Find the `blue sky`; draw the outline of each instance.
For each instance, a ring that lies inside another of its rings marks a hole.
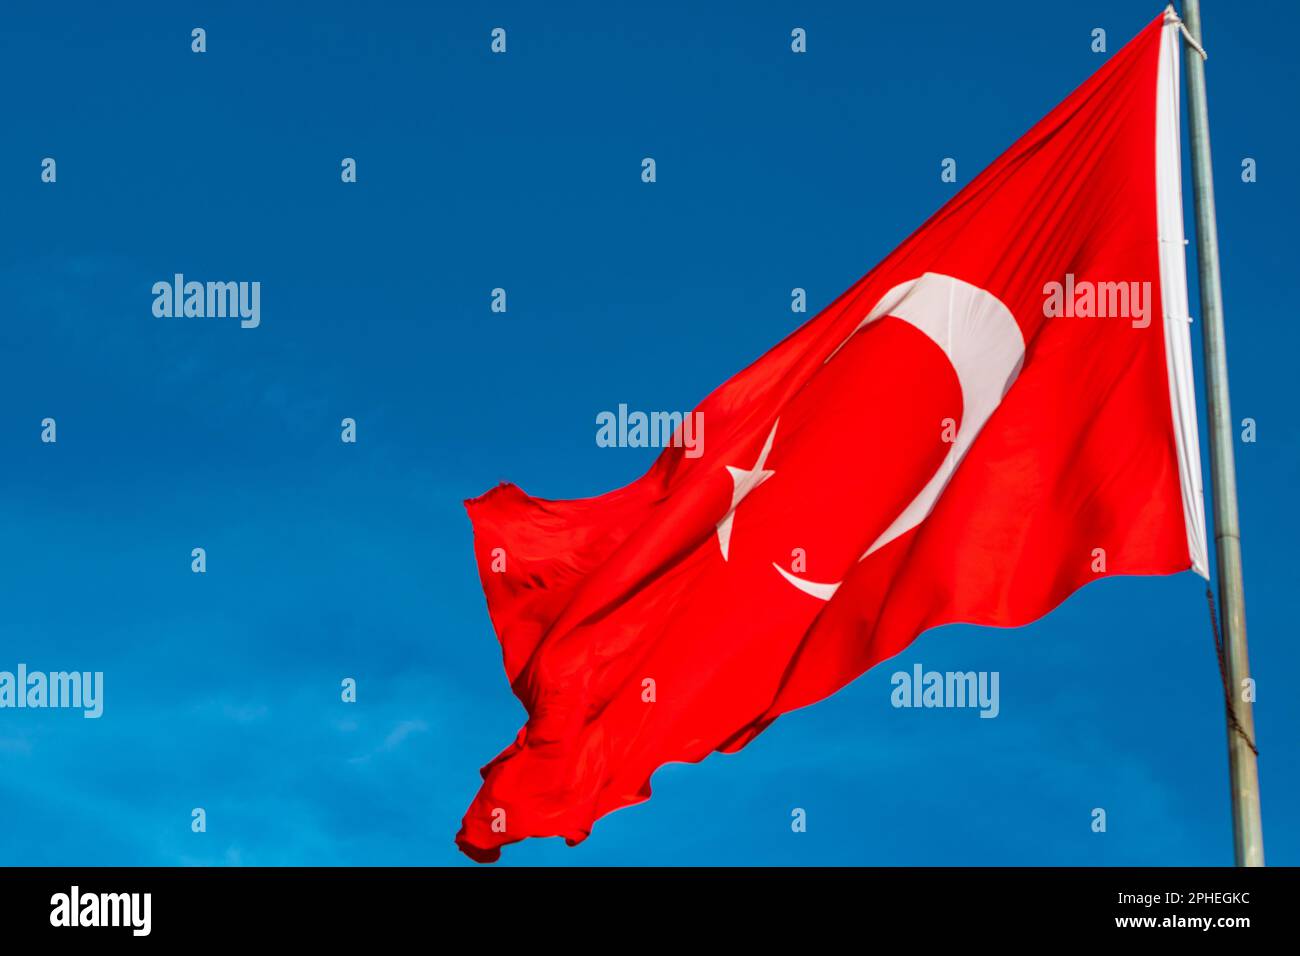
[[[605,408],[686,409],[797,326],[789,290],[806,287],[812,312],[830,302],[951,195],[938,163],[955,156],[962,185],[1106,59],[1088,48],[1096,26],[1116,50],[1160,11],[1159,3],[995,4],[493,4],[461,12],[423,3],[277,5],[237,2],[9,9],[0,36],[0,81],[10,90],[0,159],[1,447],[3,454],[0,668],[103,670],[106,712],[97,722],[68,711],[0,711],[0,864],[467,864],[451,842],[485,762],[513,738],[524,712],[507,687],[477,578],[462,500],[507,479],[542,497],[585,497],[626,483],[649,467],[654,450],[597,448],[593,416]],[[740,754],[660,770],[651,802],[607,816],[578,849],[550,839],[507,848],[501,864],[1224,864],[1232,862],[1222,696],[1198,577],[1100,580],[1043,621],[1018,630],[942,627],[824,703],[784,717]],[[1258,442],[1237,447],[1268,862],[1300,864],[1294,587],[1300,435],[1291,404],[1300,327],[1284,304],[1300,298],[1294,255],[1296,128],[1276,113],[1297,91],[1286,5],[1208,2],[1205,22],[1234,415],[1258,420]],[[173,275],[262,282],[262,326],[153,318],[151,285]],[[919,661],[928,669],[999,670],[1002,714],[891,708],[889,674]],[[508,30],[508,54],[489,54],[489,30]],[[341,418],[357,419],[358,444],[339,442]],[[806,56],[788,50],[793,27],[809,31]],[[357,158],[358,183],[339,182],[343,156]],[[508,314],[488,311],[495,286],[508,289]],[[208,53],[190,53],[192,27],[207,28]],[[190,573],[191,548],[207,549],[208,573]],[[341,678],[358,680],[358,703],[340,702]],[[39,182],[44,156],[57,158],[58,183]],[[58,420],[57,445],[39,442],[44,417]],[[1090,832],[1091,808],[1107,808],[1108,832]],[[658,183],[640,182],[642,157],[657,159]],[[807,810],[808,833],[791,833],[791,808]],[[1245,156],[1258,160],[1259,182],[1239,181]],[[206,808],[208,832],[191,833],[191,808]]]

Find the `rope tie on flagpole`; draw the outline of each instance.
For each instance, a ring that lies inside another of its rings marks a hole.
[[[1233,705],[1231,691],[1228,680],[1224,652],[1224,646],[1218,622],[1213,592],[1207,583],[1206,594],[1213,639],[1223,687],[1227,719],[1231,729],[1239,735],[1253,753],[1258,757],[1258,751],[1256,746],[1239,722]]]
[[[1165,22],[1170,23],[1176,23],[1184,39],[1200,56],[1204,60],[1208,60],[1208,54],[1201,45],[1190,33],[1187,29],[1183,21],[1170,5],[1166,10],[1165,15]]]

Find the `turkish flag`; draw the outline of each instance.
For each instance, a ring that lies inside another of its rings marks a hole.
[[[540,501],[507,484],[467,503],[481,577],[511,686],[530,716],[513,743],[490,763],[456,841],[475,861],[495,861],[502,845],[540,835],[581,842],[603,814],[647,799],[656,768],[742,747],[781,714],[822,699],[934,626],[954,622],[1016,627],[1040,618],[1085,583],[1103,575],[1205,571],[1205,536],[1191,367],[1179,171],[1177,25],[1158,18],[836,302],[701,402],[703,454],[669,446],[643,478],[595,499]]]

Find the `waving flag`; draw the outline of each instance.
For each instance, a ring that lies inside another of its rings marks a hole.
[[[824,698],[931,627],[954,622],[1016,627],[1045,615],[1081,585],[1106,574],[1206,573],[1206,548],[1190,350],[1179,173],[1177,26],[1157,19],[836,302],[700,403],[708,441],[696,458],[668,447],[644,478],[596,499],[546,502],[505,484],[467,503],[484,590],[512,688],[530,715],[514,742],[483,769],[484,782],[456,840],[477,861],[495,860],[504,844],[539,835],[582,841],[602,814],[649,798],[651,776],[659,766],[741,748],[781,714]]]

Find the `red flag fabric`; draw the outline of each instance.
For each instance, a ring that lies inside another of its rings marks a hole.
[[[540,501],[507,484],[467,503],[481,577],[510,683],[529,716],[514,742],[482,770],[484,781],[455,840],[475,861],[495,861],[503,844],[557,834],[577,844],[604,813],[647,799],[656,768],[742,747],[781,714],[824,698],[931,627],[952,622],[1018,627],[1044,615],[1086,582],[1107,574],[1205,573],[1205,538],[1188,325],[1178,160],[1177,26],[1158,18],[841,298],[702,401],[703,454],[670,446],[642,479],[593,500]]]

